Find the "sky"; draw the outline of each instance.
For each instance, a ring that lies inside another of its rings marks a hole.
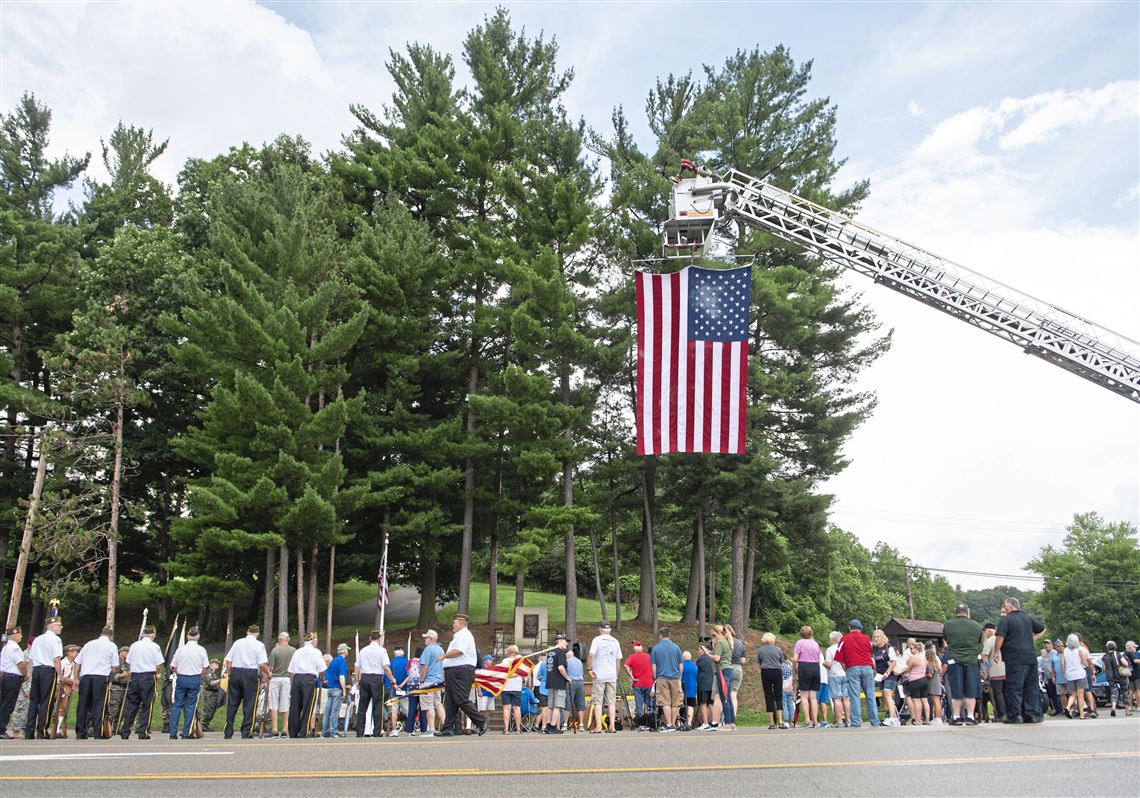
[[[606,132],[614,107],[624,106],[642,147],[653,148],[643,108],[656,78],[717,66],[739,49],[789,47],[796,61],[813,61],[812,96],[828,96],[838,107],[838,155],[846,160],[836,187],[869,178],[872,191],[857,220],[1140,341],[1140,3],[505,3],[517,25],[558,41],[560,64],[576,76],[564,100],[569,113]],[[861,376],[857,387],[876,391],[879,406],[844,448],[850,466],[823,487],[836,497],[833,521],[871,546],[882,540],[928,567],[1015,575],[1044,545],[1059,545],[1074,513],[1097,511],[1106,519],[1140,523],[1140,407],[946,315],[852,275],[846,282],[894,333],[892,350]],[[489,3],[30,3],[0,3],[0,112],[8,112],[24,91],[32,91],[54,111],[51,153],[94,153],[92,173],[100,176],[99,145],[119,120],[152,129],[171,143],[154,172],[172,184],[185,158],[213,156],[242,141],[261,143],[283,133],[303,135],[318,153],[334,150],[353,125],[350,103],[379,111],[391,98],[388,53],[416,40],[453,55],[463,83],[462,37],[495,8]],[[1011,580],[946,574],[967,589]]]

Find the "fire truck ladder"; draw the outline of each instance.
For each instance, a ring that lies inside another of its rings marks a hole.
[[[718,176],[685,160],[681,169],[693,172],[697,177],[677,180],[665,234],[666,252],[694,254],[694,240],[702,245],[716,223],[738,220],[841,264],[884,285],[1022,347],[1026,351],[1140,404],[1140,347],[1138,343],[1058,307],[1029,296],[908,243],[858,223],[848,217],[736,170]],[[720,213],[706,213],[710,198]],[[697,203],[701,215],[685,212]]]

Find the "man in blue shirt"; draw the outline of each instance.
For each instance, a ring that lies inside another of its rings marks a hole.
[[[694,726],[696,716],[698,672],[698,667],[692,659],[691,651],[684,651],[681,676],[682,688],[686,710],[686,722],[690,727]]]
[[[332,659],[321,677],[322,683],[326,688],[326,698],[324,706],[322,729],[322,737],[339,737],[339,711],[346,688],[346,675],[347,671],[345,657],[348,650],[347,644],[341,643],[337,649],[337,656]]]
[[[443,666],[441,658],[445,652],[438,642],[438,633],[430,628],[423,636],[425,646],[420,656],[421,684],[424,691],[419,698],[419,709],[425,730],[420,737],[433,737],[435,728],[443,724],[445,717],[441,689],[433,690],[427,688],[442,686],[444,681]]]
[[[576,654],[572,646],[567,653],[567,671],[569,678],[569,708],[572,719],[577,718],[577,729],[584,731],[586,727],[586,710],[584,680],[584,664]]]
[[[683,700],[681,681],[682,654],[680,648],[670,638],[670,631],[667,627],[659,630],[659,640],[650,653],[650,661],[653,671],[657,706],[662,706],[664,724],[658,731],[665,732],[676,732],[675,726]]]
[[[391,672],[397,683],[392,687],[389,695],[394,696],[397,691],[405,689],[408,677],[408,667],[409,661],[403,647],[396,647],[394,651],[395,655],[390,662]],[[399,716],[402,712],[407,717],[408,707],[407,696],[399,699],[398,710],[390,713],[390,737],[398,737],[398,730]],[[385,682],[389,682],[386,675]],[[388,684],[385,685],[387,691]]]

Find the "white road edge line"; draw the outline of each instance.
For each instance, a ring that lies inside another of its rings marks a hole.
[[[41,761],[88,760],[92,759],[155,756],[233,755],[234,751],[180,751],[178,752],[101,752],[62,754],[37,754],[0,756],[0,763],[15,762]]]

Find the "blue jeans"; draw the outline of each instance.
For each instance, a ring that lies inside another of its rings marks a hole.
[[[872,666],[851,666],[846,671],[848,694],[851,704],[851,726],[856,727],[861,726],[861,714],[862,710],[861,693],[865,694],[868,702],[868,718],[871,726],[879,726],[878,708],[875,692],[874,671]]]
[[[795,692],[782,692],[782,701],[783,721],[789,725],[793,723],[795,714]]]
[[[652,688],[644,687],[634,687],[635,705],[635,715],[640,716],[646,711],[653,712],[655,709],[655,704],[653,696]]]
[[[327,689],[322,722],[322,736],[331,736],[339,733],[339,711],[342,701],[342,691],[339,686]]]
[[[173,700],[172,713],[169,726],[169,732],[172,739],[177,737],[179,718],[184,709],[185,711],[184,727],[182,731],[183,738],[189,736],[199,693],[201,685],[201,676],[178,675]]]
[[[721,724],[727,724],[734,725],[736,721],[735,711],[731,699],[731,689],[732,671],[729,669],[718,671],[715,679],[716,687],[722,703],[722,715]]]

